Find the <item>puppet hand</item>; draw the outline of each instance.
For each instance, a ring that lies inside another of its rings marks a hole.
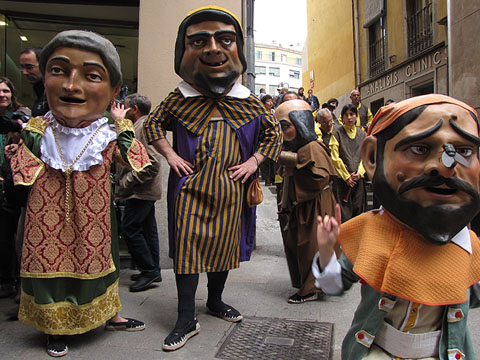
[[[357,172],[355,172],[351,174],[352,179],[356,182],[358,182],[359,181],[361,177],[359,173]]]
[[[167,161],[169,165],[177,174],[180,177],[189,175],[193,173],[193,164],[185,160],[176,153],[177,152],[172,151],[166,158]]]
[[[323,219],[320,215],[317,219],[318,224],[317,231],[317,242],[320,255],[319,260],[321,269],[324,269],[330,260],[332,255],[334,251],[334,247],[337,238],[340,232],[341,214],[341,210],[339,205],[337,203],[335,210],[335,218],[326,215]]]
[[[241,183],[245,183],[252,174],[256,172],[258,168],[257,164],[258,162],[255,157],[256,156],[251,156],[248,160],[241,164],[230,167],[228,170],[233,172],[230,176],[230,178],[234,181],[241,179]]]
[[[125,117],[127,113],[130,108],[125,108],[124,104],[118,103],[115,100],[111,106],[110,113],[113,119],[116,120],[120,118],[124,119],[127,117]]]

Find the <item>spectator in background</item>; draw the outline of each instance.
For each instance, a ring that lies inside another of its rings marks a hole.
[[[281,88],[277,89],[278,92],[279,90],[279,93],[275,100],[275,108],[282,103],[282,99],[284,95],[288,90],[288,86],[285,85]]]
[[[266,96],[266,90],[263,88],[262,87],[259,91],[259,98],[261,101],[263,97]]]
[[[280,102],[280,104],[290,100],[294,100],[299,99],[299,98],[296,92],[292,91],[288,91],[284,93],[282,98]]]
[[[318,98],[314,95],[313,94],[313,89],[309,89],[308,91],[308,95],[306,99],[306,101],[310,104],[312,112],[319,109],[320,106]]]
[[[260,165],[260,170],[262,178],[265,182],[265,185],[268,186],[275,184],[275,163],[272,159],[268,158]],[[271,96],[267,94],[261,100],[265,107],[268,113],[275,115],[275,109],[273,109],[273,100]]]
[[[337,109],[339,103],[337,99],[335,98],[331,98],[326,102],[331,105],[332,111],[331,109],[333,119],[333,123],[336,124],[341,125],[337,118],[335,114],[335,110]],[[330,108],[329,109],[330,111]]]
[[[395,103],[395,101],[393,99],[389,99],[385,102],[385,106],[388,105],[393,104],[391,103]]]
[[[159,244],[155,214],[155,201],[160,199],[162,190],[160,173],[161,155],[153,146],[147,144],[143,130],[144,122],[151,109],[151,102],[146,96],[139,94],[133,94],[125,97],[125,108],[115,116],[122,118],[126,118],[133,121],[135,136],[145,147],[152,165],[139,172],[129,168],[119,165],[117,169],[115,195],[116,201],[126,201],[121,227],[122,232],[133,260],[140,272],[139,274],[133,274],[131,278],[135,283],[130,286],[130,292],[137,292],[149,289],[154,282],[162,282],[159,258]]]
[[[297,94],[299,99],[303,100],[307,100],[306,99],[304,92],[304,88],[302,87],[301,86],[298,90]]]
[[[267,94],[268,95],[263,96],[261,100],[265,107],[267,111],[268,112],[272,114],[276,113],[275,112],[275,110],[273,107],[273,100],[272,96]]]
[[[335,128],[331,137],[329,145],[333,162],[337,171],[338,177],[335,182],[335,186],[336,198],[341,207],[342,223],[357,215],[361,214],[365,211],[366,203],[366,191],[364,179],[365,170],[361,161],[360,154],[361,145],[366,136],[365,132],[356,127],[358,111],[355,105],[348,104],[343,107],[341,114],[343,121],[343,126]]]
[[[333,129],[334,127],[332,119],[332,114],[327,108],[322,108],[317,112],[315,124],[315,131],[317,135],[319,140],[321,140],[326,146],[330,154],[329,147],[330,139],[332,135]]]
[[[20,52],[20,68],[22,73],[30,84],[32,84],[36,97],[35,101],[32,108],[32,116],[35,117],[43,115],[48,112],[49,108],[45,94],[42,76],[39,67],[39,60],[42,49],[37,47],[30,47]]]
[[[361,104],[360,99],[361,101],[360,91],[357,89],[353,89],[350,94],[351,104],[353,104],[357,109],[358,116],[355,124],[358,128],[362,128],[366,131],[370,124],[373,119],[373,116],[369,108]],[[339,120],[342,124],[343,121],[341,116]]]

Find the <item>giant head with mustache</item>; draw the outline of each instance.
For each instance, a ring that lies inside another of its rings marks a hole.
[[[242,28],[237,18],[227,10],[213,6],[208,6],[194,11],[185,18],[179,26],[175,49],[175,71],[185,81],[205,96],[217,98],[223,96],[231,89],[237,79],[247,68],[245,57],[243,51],[244,42]]]
[[[421,234],[426,239],[440,245],[447,243],[473,219],[480,209],[479,189],[480,167],[478,148],[480,144],[478,118],[475,110],[466,104],[450,97],[436,94],[432,94],[411,98],[398,103],[382,107],[376,115],[369,130],[369,134],[362,146],[362,161],[368,175],[372,180],[374,194],[387,212],[397,220]]]

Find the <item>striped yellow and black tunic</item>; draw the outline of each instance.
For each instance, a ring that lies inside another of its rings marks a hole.
[[[171,249],[170,254],[174,259],[175,273],[182,274],[222,271],[237,268],[242,259],[240,251],[243,233],[247,230],[241,220],[246,221],[244,212],[249,210],[244,199],[245,184],[231,180],[228,168],[246,161],[255,151],[275,160],[279,155],[282,139],[281,130],[275,118],[267,113],[258,99],[252,94],[247,99],[227,98],[216,100],[204,97],[184,97],[177,88],[150,115],[145,128],[148,141],[151,142],[165,137],[167,128],[174,132],[173,149],[181,156],[194,164],[194,174],[180,178],[171,171],[170,180],[174,177],[179,181],[169,181],[169,233]],[[211,117],[212,112],[216,108],[222,117]],[[256,128],[252,127],[255,121],[259,124]]]

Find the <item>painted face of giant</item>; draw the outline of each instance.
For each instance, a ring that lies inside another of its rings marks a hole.
[[[429,104],[417,118],[405,126],[382,145],[380,135],[377,139],[369,135],[362,148],[362,160],[370,177],[373,175],[373,185],[374,193],[384,208],[397,219],[421,234],[427,239],[437,244],[445,244],[474,218],[479,210],[479,193],[480,165],[478,157],[478,147],[480,143],[477,123],[466,109],[452,103]]]
[[[229,91],[242,72],[243,66],[238,55],[237,38],[235,27],[219,21],[206,21],[188,26],[186,30],[185,41],[185,49],[180,66],[180,76],[200,92],[208,96],[217,97],[224,95]]]

